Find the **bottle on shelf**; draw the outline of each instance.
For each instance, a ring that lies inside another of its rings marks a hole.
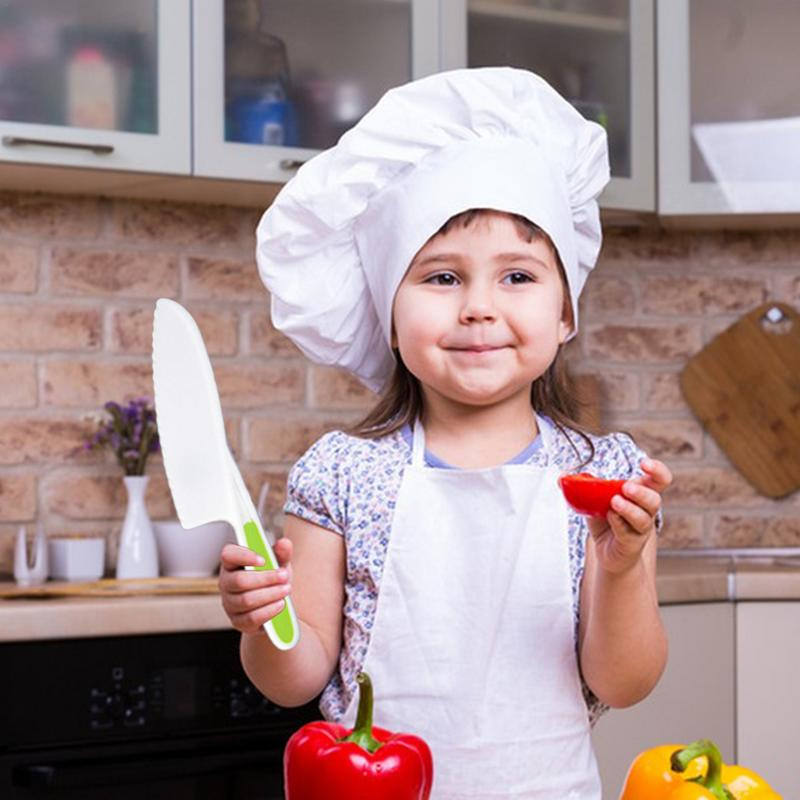
[[[287,49],[285,43],[278,37],[264,31],[258,0],[225,0],[225,17],[226,137],[228,141],[281,146],[297,146],[299,138],[296,112],[292,102]]]
[[[84,128],[113,129],[117,128],[117,105],[115,71],[112,63],[100,48],[90,45],[85,45],[75,50],[70,59],[67,66],[67,124],[73,127]]]

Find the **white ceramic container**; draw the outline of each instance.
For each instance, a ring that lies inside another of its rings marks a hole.
[[[191,529],[184,529],[176,519],[168,521],[153,521],[153,527],[157,543],[159,563],[162,575],[172,577],[205,577],[215,574],[219,565],[221,550],[226,542],[236,542],[233,530],[227,522],[213,522],[201,525]]]
[[[49,541],[49,571],[50,577],[57,580],[76,581],[92,581],[101,578],[104,572],[105,544],[105,539],[101,537],[66,536],[64,537],[51,537]]]

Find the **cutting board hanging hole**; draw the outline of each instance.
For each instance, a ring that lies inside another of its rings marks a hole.
[[[778,335],[784,335],[791,332],[793,325],[791,318],[778,306],[771,306],[761,317],[760,322],[762,329],[768,333]]]

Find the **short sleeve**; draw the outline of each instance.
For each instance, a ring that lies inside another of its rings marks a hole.
[[[291,469],[287,481],[287,499],[283,509],[285,513],[294,515],[339,534],[343,535],[347,526],[347,501],[349,478],[349,471],[346,467],[347,461],[347,436],[338,430],[324,435],[307,450]]]

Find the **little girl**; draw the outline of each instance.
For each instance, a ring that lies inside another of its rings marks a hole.
[[[558,360],[561,347],[577,331],[578,297],[597,257],[601,236],[596,199],[609,177],[604,129],[585,120],[544,81],[525,71],[495,68],[442,73],[392,90],[335,147],[310,160],[284,188],[259,224],[258,267],[271,293],[273,322],[316,362],[342,365],[382,395],[375,409],[352,431],[327,433],[307,451],[289,474],[285,534],[275,546],[280,570],[244,571],[260,561],[249,549],[226,545],[220,581],[224,609],[242,635],[241,656],[246,672],[267,697],[281,705],[301,705],[320,693],[324,716],[352,725],[357,701],[355,674],[365,669],[375,684],[376,725],[425,737],[434,754],[435,799],[601,800],[601,788],[590,740],[590,724],[606,706],[630,706],[649,694],[663,670],[667,651],[655,590],[656,523],[661,493],[672,480],[667,466],[644,456],[626,435],[593,436],[577,426]],[[605,520],[586,519],[568,509],[557,485],[558,475],[581,468],[626,481]],[[291,592],[300,623],[301,641],[292,651],[278,651],[260,629]]]

